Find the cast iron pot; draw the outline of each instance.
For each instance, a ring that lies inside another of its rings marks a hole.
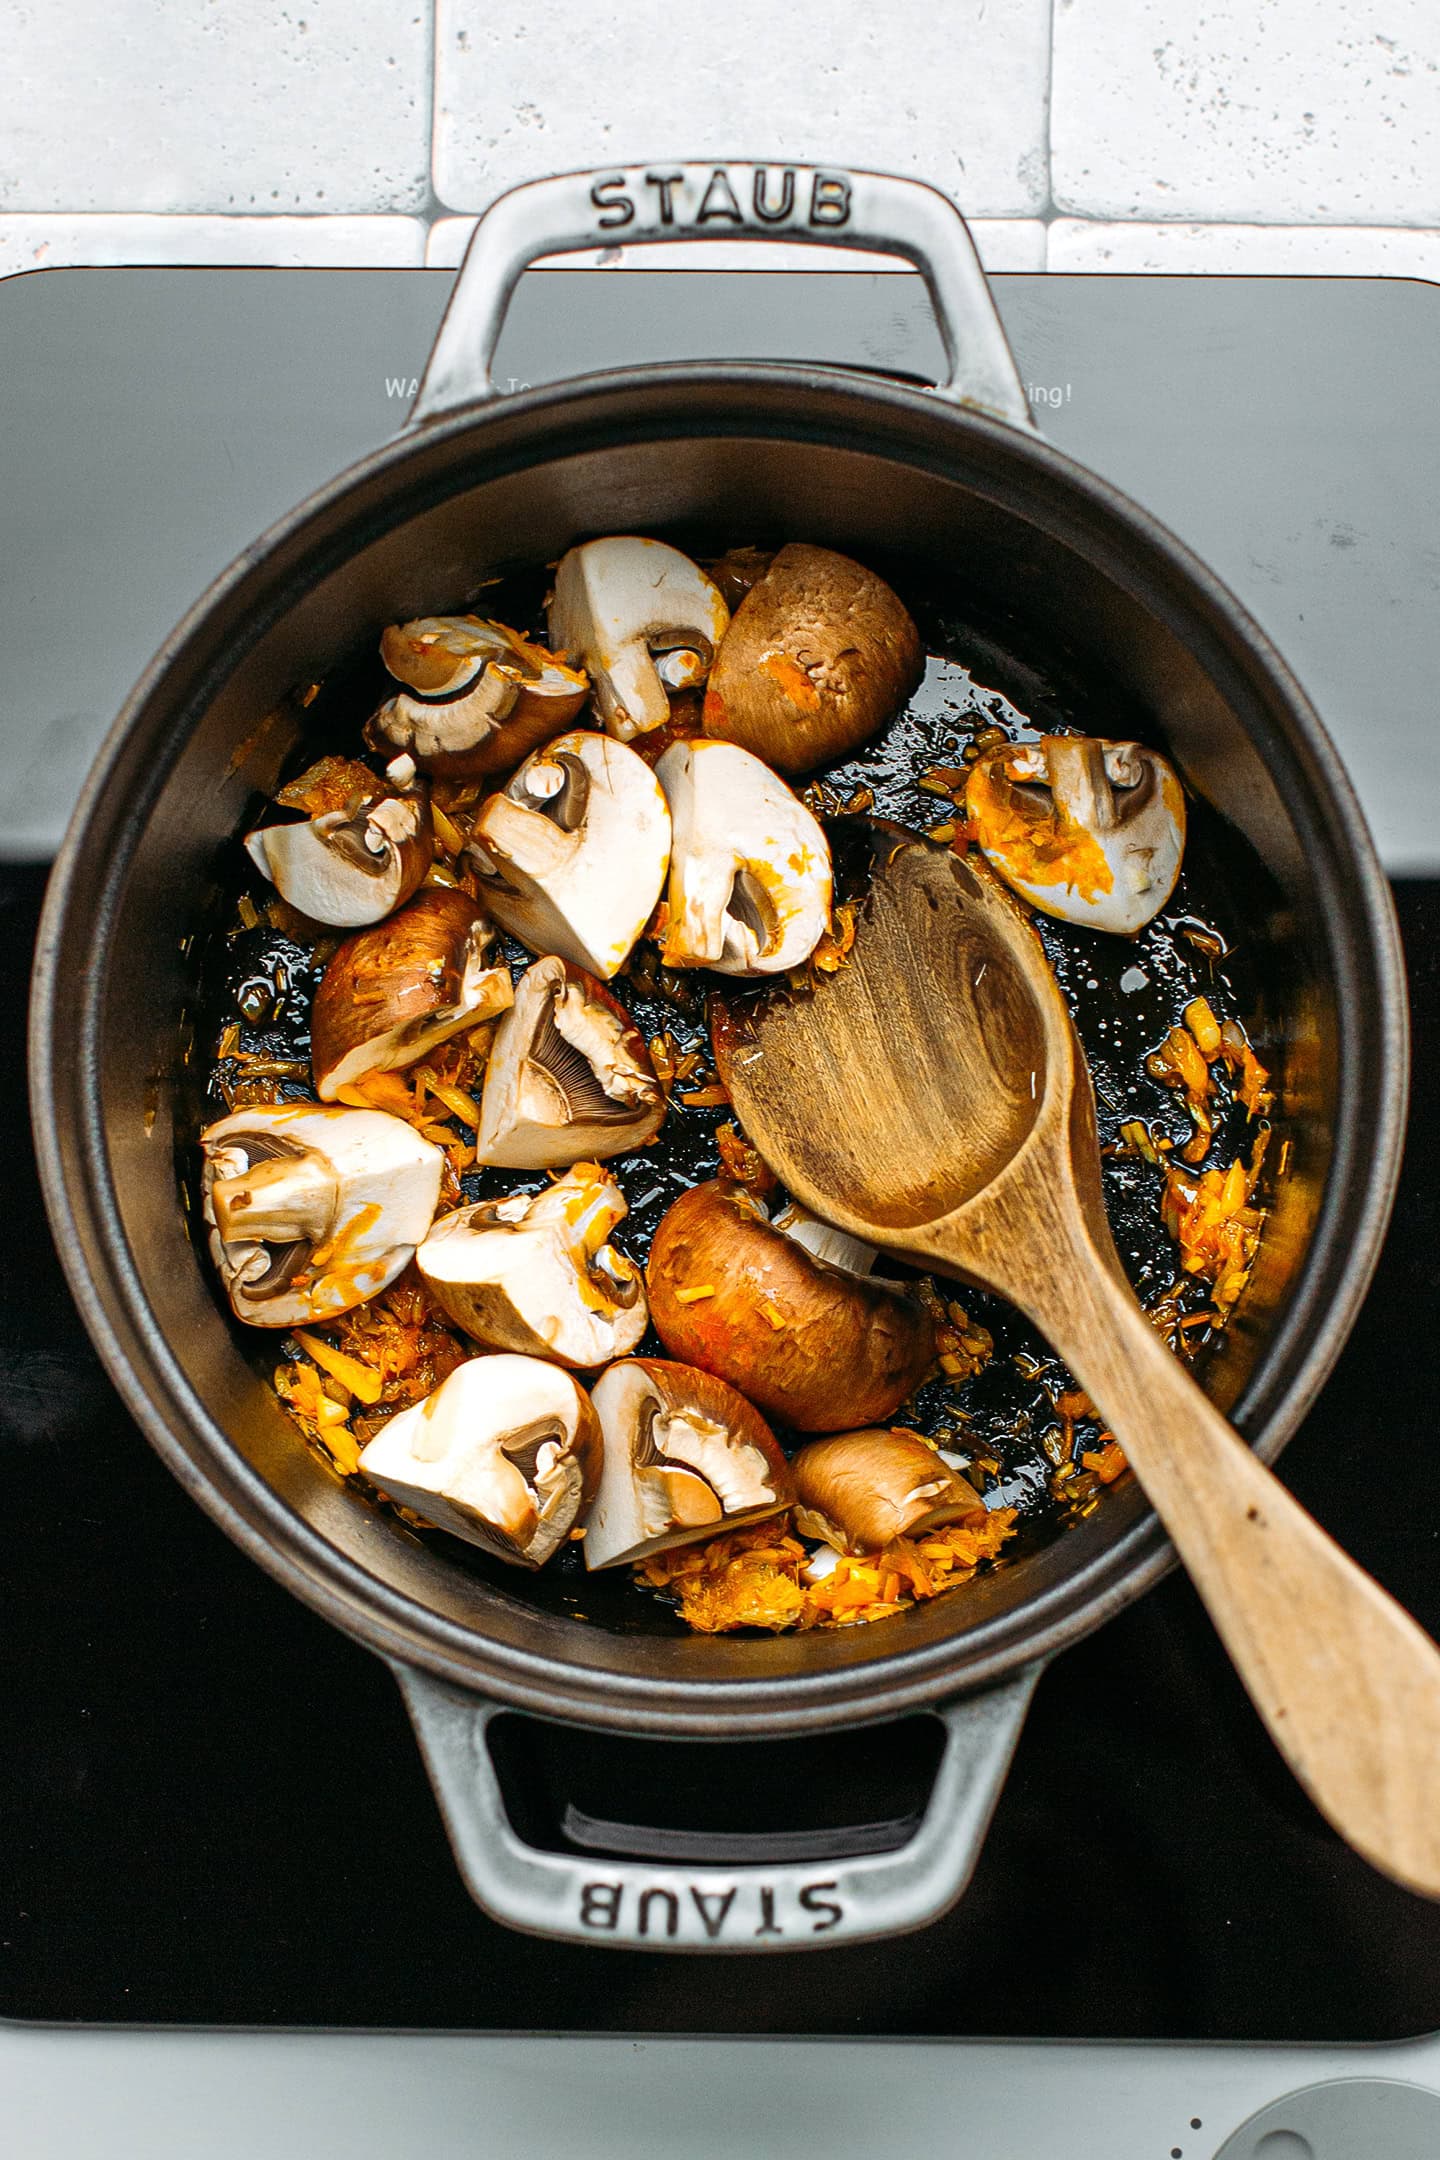
[[[327,1473],[302,1446],[264,1378],[274,1347],[230,1323],[189,1229],[181,1184],[194,1176],[196,927],[215,917],[217,865],[258,791],[269,791],[297,732],[287,695],[403,618],[464,607],[494,566],[555,559],[575,538],[606,531],[790,534],[868,556],[906,556],[986,590],[1045,646],[1062,630],[1087,669],[1146,707],[1185,775],[1266,865],[1274,894],[1250,925],[1289,1160],[1252,1283],[1205,1384],[1266,1460],[1290,1437],[1338,1353],[1374,1264],[1398,1168],[1407,1054],[1403,979],[1389,897],[1347,778],[1301,690],[1233,597],[1170,534],[1108,486],[1040,441],[966,229],[945,198],[917,184],[873,175],[737,164],[568,176],[505,196],[479,225],[406,433],[297,508],[219,579],[169,639],[117,722],[80,803],[54,874],[41,933],[33,1017],[33,1073],[40,1162],[56,1238],[92,1336],[129,1407],[177,1476],[230,1535],[293,1591],[395,1667],[463,1869],[475,1897],[507,1923],[576,1940],[701,1949],[800,1948],[893,1933],[929,1921],[963,1889],[1041,1665],[1156,1581],[1174,1555],[1140,1491],[1122,1489],[1062,1540],[966,1590],[870,1628],[757,1641],[621,1634],[534,1609],[519,1575],[496,1587],[406,1535]],[[851,372],[761,364],[629,368],[497,400],[488,364],[515,278],[540,254],[639,238],[699,237],[716,230],[890,250],[919,265],[935,300],[951,376],[937,391],[912,389]],[[932,1800],[908,1844],[827,1863],[676,1866],[536,1850],[507,1819],[485,1733],[499,1706],[660,1738],[764,1739],[933,1709],[948,1729]]]

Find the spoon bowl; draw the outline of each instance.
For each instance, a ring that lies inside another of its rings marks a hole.
[[[1014,938],[1034,934],[1003,888],[955,856],[897,840],[889,863],[870,894],[860,935],[843,965],[809,997],[780,990],[747,1007],[717,1004],[713,1033],[724,1079],[735,1082],[771,1133],[785,1132],[786,1182],[845,1197],[867,1224],[905,1233],[951,1213],[993,1183],[1024,1146],[1036,1123],[1053,1050],[1044,994],[1016,958]],[[895,1146],[894,1066],[902,1043],[905,1146]]]

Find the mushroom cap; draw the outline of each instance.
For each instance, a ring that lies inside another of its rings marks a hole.
[[[433,829],[425,787],[415,785],[413,765],[381,780],[354,761],[325,760],[276,796],[284,809],[325,803],[301,820],[256,827],[245,837],[246,852],[289,904],[318,923],[348,928],[379,922],[419,890],[433,859]],[[333,768],[332,778],[352,777],[342,800],[336,800],[336,785],[307,785],[326,768]]]
[[[378,1111],[298,1103],[258,1106],[235,1111],[202,1132],[202,1212],[210,1229],[209,1248],[237,1318],[261,1327],[290,1327],[332,1318],[377,1295],[401,1272],[430,1228],[438,1201],[444,1154],[400,1119]]]
[[[914,1536],[985,1510],[983,1500],[965,1478],[914,1433],[870,1427],[811,1442],[799,1450],[791,1464],[797,1496],[796,1525],[804,1535],[819,1537],[840,1552],[855,1554],[879,1551],[899,1536]]]
[[[1185,843],[1186,817],[1183,791],[1174,770],[1160,754],[1138,743],[1077,736],[1045,736],[1037,742],[1003,745],[977,759],[966,785],[966,810],[983,852],[1006,882],[1031,904],[1061,919],[1121,935],[1134,935],[1167,904],[1178,877]]]
[[[815,1257],[771,1223],[750,1194],[720,1179],[695,1186],[676,1199],[655,1230],[646,1274],[652,1322],[671,1355],[727,1380],[766,1414],[801,1431],[830,1431],[890,1417],[913,1391],[935,1360],[934,1324],[921,1306],[893,1285],[848,1273]]]
[[[622,742],[666,724],[671,718],[670,690],[694,689],[704,682],[729,622],[729,611],[717,587],[690,558],[665,543],[638,536],[610,536],[569,549],[560,562],[547,615],[550,643],[589,670],[597,707],[608,733]]]
[[[513,1564],[538,1569],[564,1541],[599,1481],[601,1446],[599,1422],[587,1395],[570,1373],[540,1358],[501,1354],[473,1359],[455,1368],[427,1398],[390,1419],[359,1456],[360,1467],[376,1485],[432,1523]]]
[[[485,1074],[476,1147],[479,1162],[530,1169],[608,1158],[644,1144],[660,1129],[666,1103],[643,1037],[621,1005],[594,977],[555,955],[535,962],[516,985],[514,1003],[497,1028]]]
[[[783,773],[798,773],[849,754],[892,719],[916,689],[924,670],[924,652],[916,625],[894,591],[869,569],[830,549],[794,542],[782,548],[739,605],[712,668],[703,708],[704,733],[742,746]]]
[[[468,852],[485,879],[483,902],[498,921],[538,954],[557,954],[606,981],[624,964],[655,908],[670,859],[671,821],[662,790],[646,762],[622,744],[591,732],[571,731],[528,759],[502,792],[488,797],[475,821]]]
[[[667,800],[674,829],[664,963],[680,968],[704,966],[731,976],[756,976],[788,971],[806,960],[828,926],[832,891],[831,855],[822,827],[791,790],[754,755],[731,744],[701,739],[674,743],[660,759],[655,772]]]
[[[611,1365],[594,1386],[593,1401],[604,1435],[603,1465],[598,1495],[587,1521],[584,1555],[587,1570],[618,1565],[778,1513],[790,1504],[794,1491],[788,1463],[763,1418],[735,1389],[704,1371],[671,1361],[645,1358]]]
[[[328,963],[313,1001],[311,1020],[311,1060],[318,1094],[324,1101],[368,1073],[404,1069],[458,1032],[499,1014],[513,1003],[513,990],[508,967],[486,964],[495,926],[469,896],[456,888],[427,887],[394,915],[344,941]]]
[[[567,1366],[592,1369],[634,1350],[649,1323],[641,1270],[606,1240],[629,1210],[619,1187],[592,1163],[580,1164],[541,1194],[480,1202],[440,1218],[416,1254],[417,1265],[437,1305],[461,1331],[489,1347],[548,1357]]]
[[[512,767],[572,722],[590,694],[585,673],[567,666],[542,646],[499,623],[468,615],[422,618],[385,629],[380,650],[389,674],[406,687],[373,714],[365,733],[372,747],[409,752],[421,770],[443,777],[478,777]]]

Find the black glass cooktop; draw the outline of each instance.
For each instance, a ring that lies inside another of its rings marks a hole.
[[[24,986],[45,872],[0,865],[0,1103],[5,1141],[0,1293],[0,2016],[35,2019],[642,2032],[1332,2040],[1394,2039],[1440,2028],[1440,1910],[1389,1885],[1337,1843],[1280,1766],[1184,1580],[1176,1577],[1052,1665],[1042,1682],[971,1888],[955,1911],[918,1938],[801,1956],[670,1958],[537,1942],[491,1924],[462,1889],[400,1700],[386,1669],[280,1591],[187,1500],[129,1421],[89,1349],[48,1237],[29,1148],[23,1073]],[[0,376],[1,650],[0,856],[51,848],[92,746],[144,658],[206,577],[297,495],[390,433],[411,391],[450,283],[441,273],[61,272],[9,281],[0,293],[11,365]],[[1351,763],[1392,867],[1434,868],[1434,289],[1398,281],[997,279],[1000,305],[1046,431],[1173,522],[1233,584],[1292,659]],[[1415,1112],[1399,1207],[1372,1294],[1329,1386],[1281,1465],[1300,1497],[1433,1631],[1440,1632],[1440,1492],[1433,1407],[1440,1375],[1440,881],[1417,875],[1398,884],[1417,1016]],[[841,359],[924,375],[936,346],[916,280],[856,276],[681,278],[553,273],[527,278],[502,342],[499,379],[542,379],[579,351],[592,362],[723,350]],[[893,1820],[920,1804],[931,1721],[782,1752],[667,1749],[661,1786],[648,1751],[512,1719],[506,1763],[528,1835],[563,1838],[565,1816],[709,1829]]]
[[[27,1139],[22,1050],[24,987],[44,872],[0,870],[0,1100],[8,1163],[0,1257],[0,1482],[5,1500],[0,1595],[0,2014],[18,2018],[598,2031],[1356,2040],[1397,2038],[1440,2028],[1440,1910],[1386,1883],[1336,1841],[1279,1764],[1186,1583],[1177,1576],[1051,1666],[1039,1691],[969,1893],[923,1937],[816,1954],[735,1961],[563,1947],[512,1934],[482,1916],[461,1886],[396,1688],[384,1668],[273,1585],[183,1495],[121,1409],[74,1314],[47,1231]],[[1373,1291],[1332,1380],[1281,1465],[1300,1497],[1432,1631],[1440,1631],[1440,1480],[1434,1413],[1440,1350],[1440,881],[1397,885],[1417,1005],[1416,1096],[1400,1203]],[[561,1821],[566,1804],[605,1820],[636,1819],[649,1769],[612,1744],[530,1726],[510,1752],[531,1820]],[[927,1750],[870,1733],[841,1740],[816,1761],[795,1818],[852,1820],[906,1813]],[[726,1750],[679,1747],[670,1792],[649,1800],[681,1821],[727,1780]],[[772,1793],[793,1790],[794,1764],[777,1756]]]

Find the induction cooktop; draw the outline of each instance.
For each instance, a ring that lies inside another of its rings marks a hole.
[[[478,1912],[460,1883],[397,1691],[384,1667],[292,1600],[223,1538],[163,1470],[110,1389],[71,1306],[40,1205],[22,1094],[24,990],[45,868],[89,754],[149,652],[213,573],[269,519],[398,425],[451,285],[449,273],[49,272],[0,287],[8,366],[0,382],[0,649],[5,652],[0,1098],[9,1172],[0,1266],[0,1463],[7,1522],[0,1580],[0,2017],[65,2021],[589,2033],[1365,2042],[1440,2029],[1440,1910],[1384,1882],[1333,1838],[1275,1757],[1186,1582],[1177,1576],[1049,1667],[970,1890],[921,1938],[745,1962],[566,1947],[509,1933]],[[1234,585],[1291,659],[1354,769],[1395,882],[1416,1001],[1416,1098],[1401,1198],[1373,1291],[1334,1376],[1280,1466],[1301,1498],[1432,1631],[1440,1631],[1440,1491],[1433,1409],[1440,1372],[1440,852],[1432,838],[1440,775],[1432,696],[1440,655],[1437,430],[1430,403],[1440,290],[1360,281],[1015,278],[993,280],[1042,427],[1162,515]],[[726,353],[848,361],[925,378],[939,351],[917,279],[897,274],[541,273],[524,280],[496,364],[502,385],[564,372],[564,360]],[[662,1776],[652,1749],[513,1718],[504,1756],[515,1807],[559,1842],[587,1821],[744,1828],[748,1793],[773,1825],[778,1794],[798,1827],[918,1808],[930,1757],[926,1720],[798,1751],[667,1746]]]

